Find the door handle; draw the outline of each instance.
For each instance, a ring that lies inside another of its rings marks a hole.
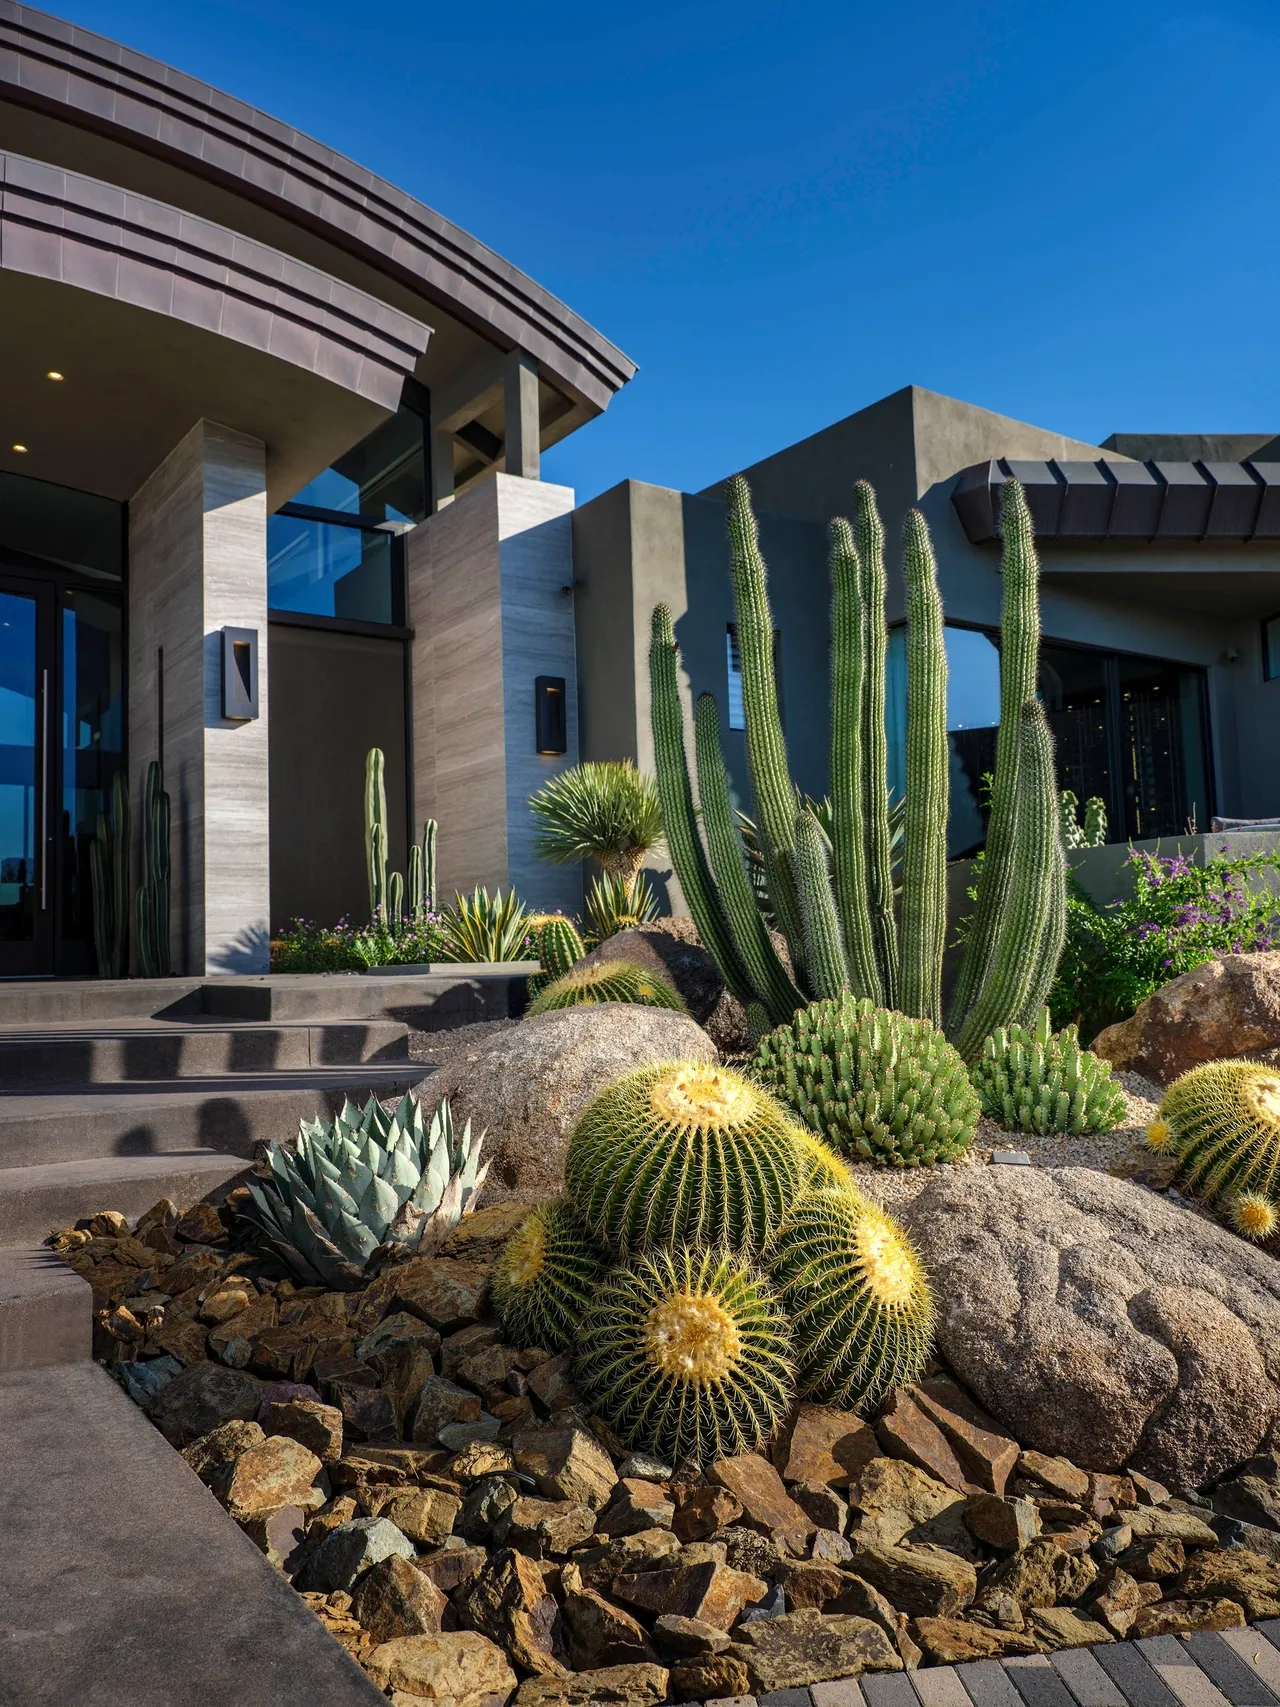
[[[40,901],[41,910],[47,910],[48,903],[47,888],[47,875],[50,805],[48,787],[49,761],[49,708],[48,669],[42,670],[41,706],[41,812]]]

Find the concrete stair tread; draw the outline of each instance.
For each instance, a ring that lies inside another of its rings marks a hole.
[[[0,1376],[0,1580],[7,1631],[0,1699],[34,1707],[74,1701],[103,1707],[376,1707],[384,1698],[199,1482],[189,1468],[101,1368],[85,1363]]]
[[[92,1293],[87,1283],[48,1249],[27,1245],[0,1248],[0,1373],[18,1369],[31,1369],[89,1359],[92,1347]]]
[[[417,1083],[431,1071],[429,1063],[407,1060],[388,1062],[369,1062],[211,1074],[156,1080],[144,1079],[70,1085],[26,1086],[16,1090],[0,1090],[0,1120],[19,1111],[43,1109],[55,1101],[70,1108],[89,1107],[108,1099],[123,1105],[186,1100],[199,1101],[215,1093],[247,1094],[351,1086],[352,1097],[363,1087],[365,1094],[386,1084]]]
[[[405,1021],[379,1016],[360,1018],[342,1017],[330,1018],[244,1019],[209,1013],[173,1017],[139,1015],[114,1017],[106,1021],[89,1023],[79,1019],[6,1024],[0,1032],[0,1047],[26,1045],[46,1038],[59,1041],[148,1035],[169,1036],[202,1036],[221,1033],[259,1035],[276,1031],[291,1032],[358,1029],[396,1034],[406,1033],[411,1029]]]
[[[131,1217],[142,1213],[162,1197],[169,1197],[183,1205],[218,1193],[246,1170],[244,1158],[207,1149],[192,1149],[167,1153],[101,1156],[0,1168],[0,1245],[39,1244],[51,1231],[99,1209],[116,1209]]]

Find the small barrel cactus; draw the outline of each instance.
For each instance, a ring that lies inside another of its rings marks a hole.
[[[849,1189],[817,1189],[803,1195],[764,1257],[771,1277],[781,1298],[799,1350],[799,1386],[805,1398],[866,1413],[896,1384],[909,1384],[920,1375],[931,1349],[935,1315],[933,1298],[919,1258],[904,1233],[882,1209]]]
[[[541,921],[535,935],[540,966],[550,981],[562,977],[583,957],[586,951],[584,942],[573,921],[562,915],[547,915]]]
[[[1104,1060],[1080,1046],[1074,1025],[1054,1035],[1048,1009],[1044,1008],[1033,1032],[1017,1024],[995,1030],[985,1041],[981,1057],[970,1072],[983,1112],[1007,1130],[1038,1133],[1062,1132],[1074,1135],[1109,1132],[1124,1119],[1128,1107],[1125,1093]]]
[[[900,1167],[953,1161],[968,1148],[977,1130],[978,1100],[960,1055],[930,1023],[874,1006],[871,1001],[846,994],[810,1004],[760,1040],[752,1065],[753,1073],[833,1147],[852,1158]]]
[[[609,1273],[600,1284],[579,1332],[575,1378],[586,1400],[626,1445],[652,1452],[674,1464],[703,1464],[756,1449],[776,1433],[794,1400],[792,1335],[784,1312],[771,1286],[739,1257],[724,1250],[679,1248],[674,1251],[655,1251]]]
[[[587,1229],[617,1254],[686,1242],[702,1245],[721,1243],[737,1250],[759,1250],[783,1220],[802,1183],[802,1168],[787,1115],[769,1094],[741,1074],[706,1062],[650,1065],[615,1082],[586,1109],[572,1137],[566,1157],[565,1182],[574,1209]]]
[[[802,1169],[802,1194],[824,1188],[842,1190],[860,1197],[848,1164],[832,1149],[806,1127],[796,1126],[791,1129]]]
[[[1175,1156],[1180,1180],[1190,1192],[1210,1203],[1221,1202],[1239,1230],[1254,1238],[1268,1238],[1274,1229],[1254,1198],[1280,1208],[1280,1073],[1269,1064],[1246,1060],[1222,1060],[1204,1063],[1178,1078],[1166,1093],[1147,1134],[1149,1146]]]
[[[505,1244],[492,1273],[490,1288],[492,1301],[508,1342],[520,1347],[540,1347],[557,1354],[570,1346],[605,1265],[601,1254],[562,1202],[535,1207]]]
[[[683,1000],[666,979],[627,961],[605,961],[598,963],[572,966],[566,974],[545,985],[529,1004],[528,1012],[535,1015],[581,1005],[625,1003],[686,1012]]]

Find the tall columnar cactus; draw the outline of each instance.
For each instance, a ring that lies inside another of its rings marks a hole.
[[[774,914],[787,940],[792,972],[788,972],[760,920],[732,818],[715,704],[705,695],[696,709],[695,730],[702,826],[698,821],[685,753],[676,651],[670,613],[661,605],[654,612],[650,664],[654,747],[668,846],[698,931],[737,998],[778,1026],[809,1000],[847,992],[938,1025],[941,1019],[941,968],[946,926],[946,848],[949,758],[946,729],[946,659],[936,567],[924,517],[912,510],[904,526],[904,569],[907,591],[907,794],[900,910],[895,907],[885,756],[885,645],[883,532],[870,485],[855,487],[855,526],[838,519],[831,528],[832,615],[831,860],[790,779],[773,672],[773,625],[764,566],[745,480],[729,483],[728,520],[756,834]],[[1001,719],[991,820],[977,907],[945,1029],[970,1061],[997,1024],[1033,1022],[1052,982],[1065,933],[1066,895],[1050,730],[1035,695],[1039,639],[1038,568],[1029,513],[1021,487],[1011,480],[1004,488],[1004,592]]]
[[[423,884],[423,898],[426,911],[434,915],[437,909],[437,841],[438,823],[433,817],[424,821],[422,842]]]
[[[387,805],[385,787],[385,758],[382,750],[375,747],[369,750],[366,759],[364,807],[367,868],[371,919],[376,923],[384,921],[388,902],[388,880]]]
[[[163,786],[162,768],[158,760],[152,760],[148,767],[145,787],[143,816],[144,844],[143,882],[135,896],[136,935],[139,969],[144,977],[168,976],[171,968],[170,949],[170,839],[171,821],[170,798]]]
[[[131,837],[129,792],[126,772],[119,770],[114,776],[109,812],[97,814],[95,835],[89,846],[95,948],[99,975],[105,978],[121,978],[128,974],[130,909],[129,898]]]

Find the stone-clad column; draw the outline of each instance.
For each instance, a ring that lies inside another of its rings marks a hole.
[[[129,639],[128,750],[136,851],[141,847],[141,804],[148,763],[161,756],[172,807],[171,950],[175,974],[262,973],[269,969],[268,716],[265,445],[248,436],[203,420],[194,426],[138,491],[129,505]],[[250,722],[229,722],[222,717],[221,630],[229,626],[258,631],[259,716]]]

